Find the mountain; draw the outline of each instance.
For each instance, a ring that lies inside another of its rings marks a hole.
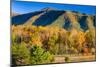
[[[46,11],[47,12],[48,11],[57,10],[57,9],[49,7],[47,7],[40,10],[42,11]]]
[[[68,30],[72,29],[73,28],[80,30],[82,29],[83,30],[87,30],[89,28],[94,27],[95,29],[96,25],[96,16],[94,15],[90,15],[81,13],[74,11],[70,11],[60,10],[52,8],[48,8],[50,7],[42,9],[39,11],[33,12],[25,14],[14,16],[12,18],[12,25],[21,25],[21,24],[25,25],[29,25],[42,26],[55,26],[67,29]]]
[[[12,24],[17,25],[23,24],[27,22],[25,21],[27,21],[33,16],[35,16],[43,12],[44,11],[38,11],[36,12],[35,12],[24,14],[19,15],[12,17]]]

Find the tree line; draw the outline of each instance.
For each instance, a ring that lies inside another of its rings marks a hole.
[[[66,30],[62,28],[46,26],[45,27],[41,26],[24,25],[17,25],[19,26],[12,25],[11,30],[12,28],[12,33],[11,37],[12,39],[12,47],[11,45],[12,53],[12,62],[13,60],[12,64],[16,65],[20,65],[37,64],[50,63],[54,61],[54,57],[52,56],[57,55],[76,55],[76,56],[80,55],[84,56],[85,55],[94,55],[95,53],[96,41],[95,36],[96,38],[95,34],[96,36],[95,28],[89,29],[85,31],[74,29],[73,29],[69,31]]]

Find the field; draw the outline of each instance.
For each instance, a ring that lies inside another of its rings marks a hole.
[[[95,60],[95,55],[91,55],[83,56],[64,56],[60,55],[62,56],[55,56],[55,60],[54,63],[62,63],[75,62],[86,62],[89,61],[87,62],[91,61],[95,61],[96,59]],[[67,61],[64,60],[66,59],[64,58],[69,57],[69,60]]]

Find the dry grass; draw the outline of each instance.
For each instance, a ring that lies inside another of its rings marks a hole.
[[[95,60],[95,55],[90,55],[86,56],[66,56],[67,57],[69,57],[69,61],[68,62],[82,62],[91,61],[95,61],[96,59]],[[54,61],[54,63],[62,63],[66,62],[65,59],[65,56],[60,56],[55,56]]]

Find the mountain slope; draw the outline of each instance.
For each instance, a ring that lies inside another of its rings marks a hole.
[[[12,21],[11,19],[12,24],[17,25],[23,24],[27,22],[25,21],[28,21],[31,17],[39,14],[43,12],[44,11],[37,11],[39,12],[34,12],[25,14],[19,15],[12,17]]]
[[[52,8],[45,8],[39,11],[25,14],[12,17],[12,25],[22,25],[20,24],[28,25],[43,26],[55,26],[67,29],[68,30],[75,28],[75,29],[80,30],[86,30],[93,27],[95,28],[96,26],[96,16],[94,15],[90,15],[79,13],[80,12],[70,11],[59,10]]]

